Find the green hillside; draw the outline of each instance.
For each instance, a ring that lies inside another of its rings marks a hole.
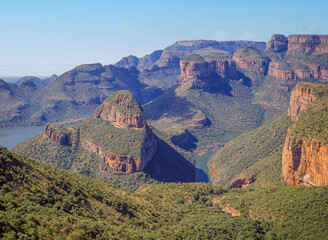
[[[49,167],[8,151],[0,146],[0,216],[0,237],[4,239],[327,239],[328,233],[326,228],[328,213],[328,191],[327,187],[308,188],[304,187],[283,187],[271,189],[226,190],[203,183],[173,183],[144,185],[135,192],[131,193],[99,181],[83,176]],[[221,207],[238,214],[232,217],[230,213],[222,212]],[[238,210],[242,213],[239,217]]]
[[[285,113],[280,115],[256,129],[241,135],[227,143],[224,147],[218,150],[211,158],[208,163],[208,166],[214,170],[216,177],[211,177],[213,184],[221,186],[229,186],[231,181],[239,178],[255,176],[256,180],[253,185],[270,187],[269,186],[281,185],[280,174],[281,176],[281,157],[282,149],[287,131],[287,129],[292,123],[287,113]]]

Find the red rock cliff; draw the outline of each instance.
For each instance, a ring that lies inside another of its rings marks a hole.
[[[307,87],[302,84],[297,84],[291,94],[290,103],[288,110],[288,115],[291,117],[292,121],[297,121],[301,112],[307,108],[308,104],[317,99],[313,92],[313,89]]]
[[[296,139],[287,134],[283,151],[282,158],[282,174],[284,179],[287,184],[292,186],[301,185],[313,185],[317,186],[328,185],[328,147],[324,145],[319,141],[314,139]]]
[[[114,154],[104,150],[103,148],[93,143],[93,142],[82,139],[82,145],[83,149],[97,154],[105,164],[115,170],[120,171],[126,174],[129,174],[143,170],[151,160],[155,154],[157,149],[157,142],[156,138],[152,132],[149,129],[146,134],[146,137],[142,147],[140,157],[136,157],[120,155]]]
[[[328,35],[292,35],[288,36],[288,51],[291,52],[309,53],[316,52],[328,53]]]
[[[195,62],[183,60],[180,61],[181,77],[181,83],[192,79],[199,78],[206,78],[210,76],[210,64],[207,62],[206,61],[202,62]]]
[[[288,40],[286,36],[280,34],[276,34],[274,35],[273,35],[268,43],[267,42],[266,49],[267,51],[276,52],[282,52],[287,50],[288,42]]]
[[[113,125],[118,128],[127,129],[131,128],[136,129],[144,129],[147,125],[145,117],[143,111],[135,112],[129,110],[136,107],[134,101],[132,103],[130,98],[134,97],[129,94],[125,94],[123,90],[117,97],[114,101],[104,101],[99,111],[95,111],[94,117],[109,121]]]
[[[55,125],[51,124],[47,124],[44,130],[45,134],[52,140],[57,143],[61,145],[68,145],[69,143],[69,135],[59,130],[60,126]]]
[[[290,68],[286,68],[284,63],[275,62],[271,61],[269,65],[268,75],[273,76],[277,78],[278,78],[286,80],[290,80],[295,78],[295,76],[294,71]]]
[[[226,76],[233,79],[234,78],[237,76],[236,63],[235,61],[231,60],[210,60],[211,70],[214,70],[217,74]]]

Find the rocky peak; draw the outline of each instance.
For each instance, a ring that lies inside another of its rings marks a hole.
[[[61,145],[69,145],[69,134],[67,129],[57,124],[47,124],[44,130],[44,133],[53,141]]]
[[[137,56],[130,55],[126,57],[123,57],[120,61],[115,64],[113,64],[117,67],[119,67],[128,68],[134,66],[132,67],[136,67],[138,66],[139,58],[135,57]]]
[[[246,47],[242,49],[237,50],[233,55],[233,59],[241,69],[258,74],[262,75],[266,75],[268,70],[269,60],[269,58],[265,56],[265,53],[258,49],[254,46],[250,44]]]
[[[126,90],[121,90],[114,93],[107,98],[96,110],[93,117],[109,121],[113,125],[118,128],[127,129],[131,128],[136,129],[143,129],[147,127],[147,125],[144,113],[140,105],[130,91]]]
[[[287,50],[288,45],[288,41],[287,37],[281,34],[276,34],[274,35],[273,35],[268,43],[267,42],[266,49],[267,51],[276,52],[282,52]]]
[[[288,37],[288,50],[289,52],[308,53],[319,52],[324,53],[328,53],[328,35],[291,35],[289,36]]]
[[[300,83],[295,86],[295,87],[291,94],[290,103],[288,110],[288,115],[291,117],[292,121],[297,121],[299,117],[301,112],[304,111],[311,102],[317,99],[312,88],[310,83]]]

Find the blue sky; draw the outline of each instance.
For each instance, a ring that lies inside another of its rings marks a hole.
[[[179,40],[209,39],[214,40],[253,40],[268,41],[271,35],[275,33],[290,34],[328,34],[328,1],[324,0],[309,1],[295,0],[274,1],[242,0],[229,1],[211,0],[196,1],[190,0],[163,0],[159,1],[131,0],[112,1],[106,0],[20,0],[0,0],[0,76],[18,76],[29,75],[44,76],[54,74],[60,74],[80,64],[99,62],[103,64],[111,64],[130,54],[140,57],[167,46]]]

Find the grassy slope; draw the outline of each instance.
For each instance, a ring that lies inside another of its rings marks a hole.
[[[235,81],[231,81],[232,90],[229,95],[222,93],[222,89],[215,89],[211,92],[194,89],[190,89],[186,90],[181,87],[175,87],[170,89],[165,93],[153,101],[144,106],[145,112],[150,124],[159,129],[165,129],[171,126],[181,125],[189,127],[190,132],[198,139],[197,147],[202,148],[207,148],[215,146],[219,146],[242,133],[246,132],[259,126],[262,122],[264,114],[264,110],[258,105],[252,103],[250,89],[244,85]],[[198,125],[194,126],[189,123],[195,120],[203,118],[206,116],[211,124],[203,127]]]
[[[328,187],[291,187],[283,186],[283,187],[267,189],[250,189],[246,190],[236,189],[231,191],[223,197],[222,202],[228,204],[247,216],[250,216],[253,220],[257,220],[261,222],[264,229],[267,230],[266,239],[328,239],[328,230],[327,226],[328,216]]]
[[[130,193],[107,184],[85,177],[39,164],[26,158],[9,152],[5,148],[0,147],[1,174],[0,181],[0,236],[6,239],[65,239],[188,239],[235,239],[239,237],[262,239],[264,234],[261,230],[261,224],[248,218],[236,218],[224,213],[216,206],[212,205],[210,198],[218,196],[223,192],[206,184],[171,184],[145,185],[137,193]],[[248,231],[244,231],[246,227]]]
[[[256,129],[241,135],[227,143],[223,148],[219,149],[215,155],[209,160],[209,167],[213,168],[217,178],[212,178],[212,182],[217,185],[224,186],[229,185],[231,181],[237,178],[248,176],[248,177],[256,175],[257,180],[254,184],[261,186],[280,185],[281,183],[280,177],[281,167],[281,153],[288,127],[291,125],[291,120],[286,113],[280,115]]]

